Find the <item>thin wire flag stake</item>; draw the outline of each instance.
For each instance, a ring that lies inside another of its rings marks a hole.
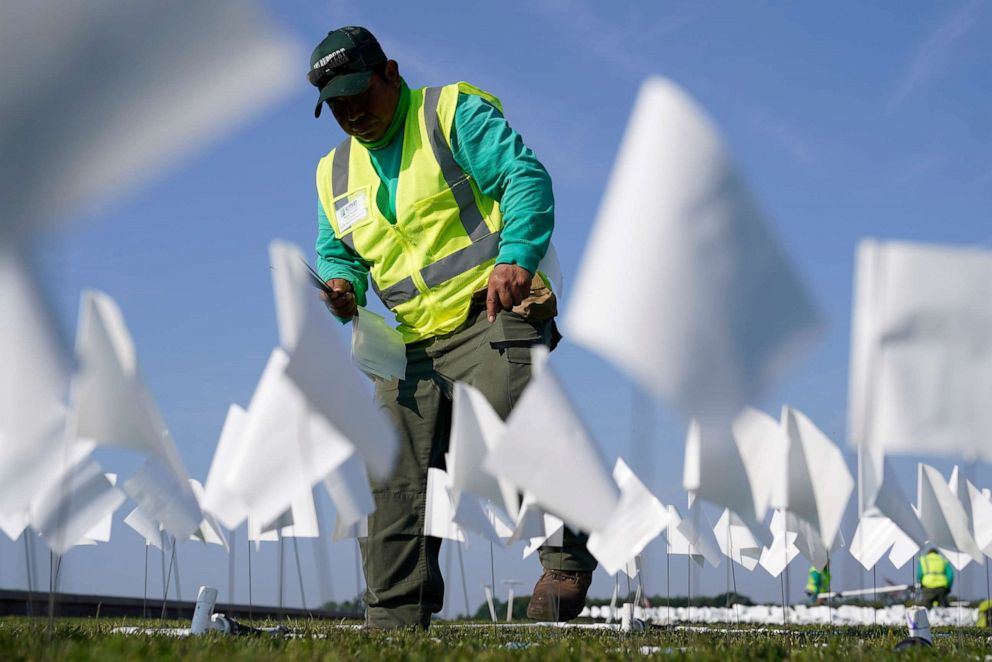
[[[142,614],[142,619],[147,619],[147,605],[148,571],[148,543],[146,542],[144,546],[144,566],[143,589]]]

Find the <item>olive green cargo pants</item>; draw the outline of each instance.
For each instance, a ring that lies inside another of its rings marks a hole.
[[[513,312],[500,312],[494,322],[489,324],[484,307],[474,306],[466,323],[453,333],[407,345],[406,379],[378,383],[376,396],[400,433],[398,461],[391,478],[371,484],[377,510],[369,517],[369,538],[360,539],[367,589],[365,594],[368,624],[375,627],[429,626],[431,614],[441,611],[445,588],[439,565],[440,539],[423,535],[428,467],[443,467],[450,434],[453,384],[458,380],[478,388],[487,398],[496,412],[505,419],[524,389],[531,375],[530,346],[540,343],[550,346],[554,329],[553,321],[529,322]],[[540,562],[545,568],[590,571],[597,565],[585,547],[586,536],[566,530],[562,547],[541,547]]]

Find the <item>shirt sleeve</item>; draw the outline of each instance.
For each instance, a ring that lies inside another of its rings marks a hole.
[[[953,585],[954,579],[954,571],[953,567],[950,562],[945,562],[945,572],[948,584],[949,587]]]
[[[317,206],[318,230],[316,245],[317,261],[317,272],[324,281],[334,278],[344,278],[351,282],[358,305],[365,306],[367,302],[367,295],[369,267],[360,257],[335,235],[333,227],[327,217],[323,206],[318,197]]]
[[[477,95],[460,93],[450,140],[454,158],[464,171],[473,177],[483,193],[499,202],[503,220],[497,264],[516,264],[533,273],[548,249],[554,225],[554,202],[551,178],[532,150],[525,145],[520,135],[512,128],[497,108]]]

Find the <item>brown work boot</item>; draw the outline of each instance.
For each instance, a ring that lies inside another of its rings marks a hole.
[[[545,569],[535,586],[527,610],[528,618],[540,621],[562,622],[572,620],[580,614],[585,605],[585,598],[591,582],[592,572],[570,571]]]

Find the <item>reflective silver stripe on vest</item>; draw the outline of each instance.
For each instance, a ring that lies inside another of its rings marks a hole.
[[[373,287],[380,298],[386,307],[392,309],[412,299],[420,294],[413,281],[412,277],[408,276],[402,280],[382,290],[376,284],[374,278],[372,280]]]
[[[497,256],[499,248],[500,233],[493,233],[421,269],[421,274],[427,286],[433,288]]]
[[[425,90],[424,118],[432,150],[439,165],[445,180],[452,192],[459,207],[460,219],[467,235],[474,241],[486,236],[490,232],[477,205],[468,178],[456,161],[440,125],[438,113],[439,100],[442,88],[438,87],[430,87]]]
[[[350,151],[352,139],[348,137],[335,149],[332,164],[332,195],[334,199],[348,192]],[[357,252],[351,234],[339,237],[351,250]],[[337,208],[349,202],[345,199],[335,202],[335,215],[337,212]]]
[[[467,271],[497,257],[499,249],[500,233],[493,233],[421,269],[420,272],[428,288],[434,288]],[[420,294],[410,276],[380,291],[373,280],[373,287],[387,308],[393,308],[412,299]]]

